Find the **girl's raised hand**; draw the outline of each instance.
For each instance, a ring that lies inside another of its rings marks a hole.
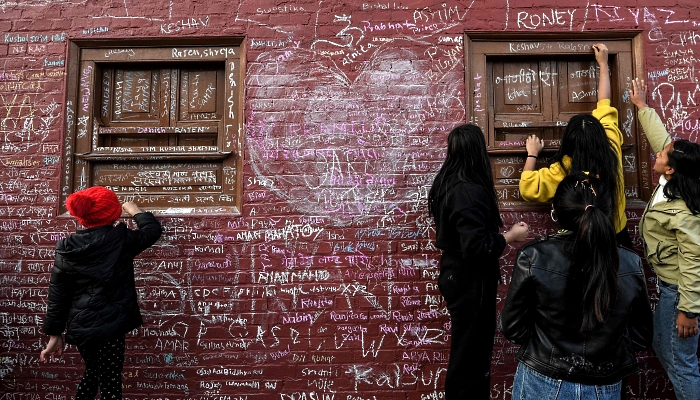
[[[644,81],[636,77],[632,82],[632,88],[628,90],[630,97],[631,102],[639,109],[644,108],[648,106],[646,102],[646,95],[647,87]]]
[[[544,147],[543,140],[537,137],[536,135],[532,134],[527,137],[526,142],[526,148],[528,155],[538,156],[540,152]]]
[[[601,43],[592,46],[592,47],[594,51],[596,60],[599,65],[604,65],[608,63],[608,49],[606,45]]]

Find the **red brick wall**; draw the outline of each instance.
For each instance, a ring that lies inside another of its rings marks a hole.
[[[426,211],[426,196],[433,175],[443,159],[446,132],[470,118],[465,106],[463,31],[558,32],[644,30],[645,65],[652,94],[649,100],[677,136],[698,142],[700,89],[695,68],[700,48],[700,9],[696,1],[538,2],[542,5],[505,0],[457,1],[316,1],[282,2],[243,0],[224,2],[0,0],[0,242],[0,399],[70,399],[82,370],[78,351],[71,346],[58,364],[40,365],[37,358],[47,339],[40,333],[55,242],[76,229],[73,220],[57,217],[64,147],[66,42],[70,38],[246,36],[246,53],[243,217],[162,217],[165,231],[159,242],[136,261],[145,325],[128,335],[123,394],[128,399],[262,399],[301,400],[440,399],[449,349],[449,319],[436,286],[439,254],[432,244],[434,232]],[[628,399],[673,399],[671,385],[650,351],[640,355],[641,373],[628,381]],[[515,347],[498,335],[493,357],[492,399],[509,399],[515,365]],[[507,224],[523,219],[533,226],[533,236],[553,231],[548,213],[502,210]],[[505,297],[515,247],[508,247],[502,259],[504,282],[499,291],[500,305]],[[635,238],[641,209],[630,209],[628,215]]]

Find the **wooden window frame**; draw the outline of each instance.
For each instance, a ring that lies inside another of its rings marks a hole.
[[[621,101],[625,90],[631,86],[631,78],[644,77],[643,36],[641,31],[615,31],[601,33],[551,33],[531,34],[519,32],[515,33],[499,33],[465,32],[465,58],[466,106],[469,122],[481,127],[484,132],[490,157],[524,156],[526,152],[524,145],[501,147],[495,146],[494,120],[488,115],[493,115],[493,92],[487,79],[487,58],[511,58],[515,61],[519,57],[537,58],[575,56],[580,56],[582,51],[577,44],[605,43],[608,47],[610,56],[618,62],[630,63],[631,76],[622,76],[623,68],[617,68],[618,76],[613,77],[619,84],[612,89],[613,106],[617,108],[620,119],[632,113],[634,120],[631,138],[627,138],[623,146],[623,152],[632,149],[637,161],[635,174],[639,191],[638,199],[627,199],[628,207],[643,207],[644,202],[650,198],[653,187],[651,173],[649,147],[636,118],[637,111],[630,101]],[[545,148],[551,153],[559,147],[555,141]],[[543,43],[552,45],[538,46]]]
[[[68,41],[68,60],[66,86],[66,114],[60,210],[65,215],[65,200],[70,193],[93,184],[91,178],[95,164],[114,162],[161,164],[170,163],[221,163],[220,190],[199,194],[212,196],[213,200],[200,206],[194,205],[163,204],[185,193],[197,196],[197,192],[155,193],[144,194],[125,192],[116,192],[122,201],[133,200],[144,209],[158,214],[177,215],[240,215],[242,208],[242,174],[243,162],[242,135],[244,127],[243,106],[245,67],[244,37],[217,37],[211,38],[148,39],[126,39],[122,38],[90,40],[76,39]],[[224,115],[220,122],[223,129],[218,129],[217,146],[187,147],[159,147],[151,151],[125,152],[113,147],[99,147],[97,120],[100,116],[101,75],[95,73],[87,74],[82,71],[89,65],[93,71],[119,64],[137,65],[141,63],[167,63],[175,68],[179,65],[198,63],[221,63],[224,70],[223,88],[226,103]],[[79,121],[84,124],[79,134]],[[152,198],[166,199],[153,202]],[[89,91],[84,90],[87,84]]]

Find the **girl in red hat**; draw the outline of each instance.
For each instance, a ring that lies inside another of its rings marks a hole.
[[[77,389],[76,400],[94,399],[99,386],[101,399],[121,399],[121,383],[126,333],[142,325],[142,317],[139,309],[134,277],[134,257],[155,243],[162,233],[161,225],[150,212],[144,212],[133,202],[120,203],[115,193],[104,187],[96,186],[71,194],[66,201],[67,210],[85,227],[57,243],[55,261],[51,274],[47,312],[43,328],[45,334],[50,335],[50,340],[40,355],[40,361],[53,360],[53,354],[61,355],[65,346],[63,335],[65,329],[65,343],[76,345],[86,365],[85,373]],[[114,222],[121,216],[122,210],[133,216],[139,230],[130,230],[122,223],[115,226]]]

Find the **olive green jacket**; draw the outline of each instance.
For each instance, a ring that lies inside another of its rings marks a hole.
[[[662,201],[652,206],[648,203],[640,222],[640,230],[644,243],[644,251],[647,261],[661,280],[670,284],[678,285],[679,299],[678,310],[700,314],[700,215],[693,215],[681,198],[669,201]],[[658,115],[654,109],[648,107],[638,111],[640,123],[651,145],[654,152],[660,152],[671,139]],[[661,190],[658,185],[651,198],[655,197],[656,191]]]

